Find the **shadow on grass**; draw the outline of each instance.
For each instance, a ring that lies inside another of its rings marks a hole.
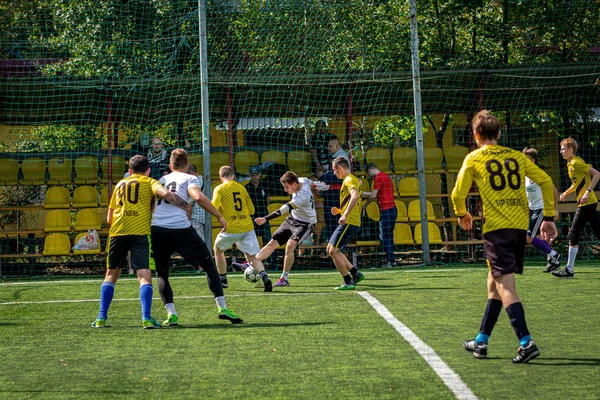
[[[532,364],[539,365],[557,366],[582,365],[593,365],[597,366],[600,365],[600,359],[596,358],[548,358],[544,357],[542,358],[538,358],[532,361]]]
[[[329,322],[313,322],[291,323],[254,323],[245,321],[244,323],[240,324],[206,324],[184,325],[180,325],[167,328],[162,328],[168,330],[191,329],[222,329],[228,326],[234,326],[236,329],[241,328],[264,328],[283,327],[306,326],[312,326],[329,325],[335,323]]]

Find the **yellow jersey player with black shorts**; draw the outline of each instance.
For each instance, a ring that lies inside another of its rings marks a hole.
[[[479,333],[475,339],[465,341],[462,346],[478,358],[487,358],[488,341],[502,308],[506,310],[511,324],[520,342],[516,357],[512,361],[516,363],[525,363],[540,355],[539,349],[532,339],[527,327],[524,310],[515,286],[515,274],[523,273],[523,261],[529,217],[528,203],[525,190],[525,177],[529,177],[540,186],[542,191],[544,220],[540,228],[543,240],[552,240],[556,235],[556,228],[553,221],[554,213],[553,185],[550,177],[536,165],[528,160],[521,152],[497,145],[497,140],[500,136],[500,125],[498,119],[487,110],[483,110],[474,117],[472,124],[475,139],[479,148],[468,154],[458,174],[455,187],[451,194],[459,224],[464,229],[472,229],[472,217],[466,207],[465,200],[474,181],[482,198],[484,218],[483,229],[484,248],[489,269],[487,286],[488,290],[488,302],[481,324]]]
[[[147,176],[150,171],[148,159],[140,154],[130,158],[129,167],[129,176],[118,183],[112,194],[108,210],[107,221],[110,226],[107,248],[107,272],[101,288],[100,307],[98,316],[92,324],[93,328],[106,328],[107,313],[114,294],[114,286],[119,277],[128,252],[131,252],[131,266],[136,272],[140,286],[140,300],[142,308],[142,325],[144,329],[160,328],[160,323],[151,317],[152,293],[150,246],[150,232],[152,212],[152,207],[155,197],[162,197],[178,207],[186,207],[187,201],[167,190],[156,180]]]
[[[572,184],[565,192],[560,195],[560,201],[565,201],[568,194],[575,193],[578,204],[568,235],[569,244],[568,259],[564,269],[557,271],[552,271],[552,275],[561,278],[574,278],[574,264],[578,250],[578,245],[581,234],[586,224],[589,223],[597,239],[600,239],[600,219],[597,212],[597,206],[598,200],[594,192],[594,190],[600,178],[600,172],[593,168],[592,165],[588,164],[580,157],[576,155],[578,148],[577,142],[572,138],[568,138],[561,141],[560,146],[560,154],[567,162],[567,171]]]
[[[343,277],[344,283],[335,289],[339,290],[354,290],[357,283],[364,279],[364,275],[355,268],[342,251],[359,230],[361,225],[361,208],[360,204],[361,192],[360,184],[357,178],[351,173],[348,161],[345,157],[337,157],[332,162],[333,171],[337,178],[343,180],[340,190],[340,208],[332,207],[331,212],[334,215],[341,214],[337,227],[331,236],[327,245],[327,253],[332,258],[337,269]]]
[[[273,286],[271,281],[266,273],[262,262],[256,258],[260,248],[251,216],[255,212],[253,203],[245,187],[235,181],[233,168],[229,166],[222,166],[219,171],[219,177],[222,183],[214,188],[212,203],[227,222],[227,229],[220,232],[215,239],[214,248],[215,259],[223,288],[228,288],[228,283],[226,271],[227,266],[224,252],[235,244],[240,251],[244,254],[247,261],[261,277],[264,283],[264,292],[271,292]]]

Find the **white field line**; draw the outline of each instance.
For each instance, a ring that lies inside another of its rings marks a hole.
[[[95,279],[80,279],[60,280],[32,281],[0,282],[0,287],[4,286],[21,285],[39,285],[68,284],[91,283],[97,284],[102,282],[104,278],[102,276]],[[422,270],[376,270],[366,269],[366,271],[369,275],[376,274],[411,273],[429,273],[452,272],[463,273],[469,271],[481,271],[481,269],[458,268],[450,268],[448,269]],[[336,271],[332,271],[330,272],[298,272],[296,276],[334,275],[338,275],[340,273]],[[179,276],[169,277],[170,280],[191,279],[205,279],[205,275],[195,275],[193,276]],[[228,278],[241,278],[244,276],[240,273],[238,274],[234,273],[232,274],[228,274]],[[118,280],[121,281],[137,280],[137,277],[123,277]],[[281,272],[275,271],[273,275],[277,275]]]
[[[0,306],[15,305],[36,305],[45,304],[68,303],[76,303],[99,302],[99,298],[93,299],[67,300],[30,301],[22,301],[0,302]],[[269,296],[296,296],[319,295],[338,295],[338,292],[330,292],[285,293],[270,293]],[[175,300],[190,299],[212,299],[215,297],[211,295],[203,295],[201,296],[175,296]],[[259,293],[251,294],[235,294],[227,295],[226,298],[241,297],[255,297],[264,296],[263,292]],[[112,300],[112,302],[131,301],[139,302],[139,297],[134,298],[116,298]],[[153,301],[159,301],[161,297],[153,298]]]
[[[388,309],[369,293],[361,291],[357,293],[364,298],[377,312],[384,320],[394,327],[397,332],[419,353],[450,390],[453,392],[457,399],[464,400],[477,400],[476,396],[460,378],[434,351],[434,350],[413,333],[410,329],[400,322]]]

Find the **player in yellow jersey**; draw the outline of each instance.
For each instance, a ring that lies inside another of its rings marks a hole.
[[[186,207],[187,201],[167,190],[155,179],[148,177],[150,171],[148,159],[140,154],[130,158],[129,167],[129,176],[120,181],[113,192],[108,209],[107,220],[110,227],[107,245],[107,272],[101,288],[100,307],[98,316],[91,326],[95,328],[106,328],[108,310],[114,294],[114,286],[120,275],[129,250],[131,254],[131,266],[136,272],[140,286],[140,300],[142,308],[142,325],[144,329],[160,328],[160,324],[151,317],[152,295],[152,287],[150,249],[150,241],[152,206],[155,197],[161,197],[180,207]]]
[[[596,237],[600,240],[600,219],[596,211],[598,200],[594,192],[594,189],[600,178],[600,172],[593,168],[592,165],[588,164],[580,157],[576,155],[578,148],[577,142],[572,138],[568,138],[561,141],[560,146],[560,154],[567,162],[567,171],[572,184],[565,192],[560,195],[560,201],[565,201],[567,195],[571,193],[576,193],[576,197],[578,204],[568,235],[569,244],[568,255],[568,260],[564,269],[557,271],[552,271],[552,275],[561,278],[573,278],[574,274],[574,264],[578,250],[578,244],[581,233],[586,223],[589,223]]]
[[[340,290],[354,290],[357,283],[364,279],[364,275],[355,268],[342,251],[359,230],[361,225],[361,209],[360,202],[361,192],[359,180],[350,172],[348,160],[343,157],[337,157],[332,162],[333,171],[337,178],[343,180],[340,190],[340,208],[332,207],[331,212],[334,215],[341,214],[337,227],[331,236],[327,245],[327,254],[331,256],[337,269],[343,277],[344,283],[335,289]]]
[[[487,358],[488,341],[502,308],[506,310],[511,324],[520,342],[516,357],[512,361],[516,363],[525,363],[540,355],[539,349],[531,338],[526,323],[524,310],[516,290],[514,275],[523,273],[523,261],[529,217],[528,203],[525,188],[525,177],[530,178],[540,186],[542,191],[544,220],[541,225],[540,231],[544,240],[555,239],[557,232],[553,220],[554,214],[553,184],[549,176],[520,152],[498,145],[497,140],[500,136],[500,125],[498,119],[487,110],[483,110],[474,117],[472,124],[473,133],[479,148],[468,154],[458,174],[455,187],[452,193],[452,199],[459,224],[465,230],[472,229],[472,217],[466,207],[465,201],[474,180],[480,193],[483,204],[484,219],[483,228],[484,248],[489,269],[487,282],[488,292],[488,302],[481,324],[479,333],[475,339],[465,341],[462,346],[479,358]]]
[[[261,277],[264,283],[264,292],[272,292],[272,283],[267,274],[261,261],[255,258],[260,248],[251,216],[256,211],[245,187],[234,180],[234,170],[229,166],[222,166],[219,171],[219,176],[222,183],[214,188],[212,203],[227,222],[227,229],[220,232],[216,237],[214,247],[216,265],[224,288],[229,287],[226,272],[227,265],[224,252],[235,244],[240,251],[244,254],[247,261]]]

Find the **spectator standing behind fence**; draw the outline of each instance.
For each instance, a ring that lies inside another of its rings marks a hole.
[[[498,145],[497,141],[500,136],[500,125],[498,119],[486,110],[482,110],[473,118],[472,129],[478,148],[467,155],[457,176],[456,183],[451,195],[459,225],[465,230],[473,229],[472,217],[466,206],[466,198],[474,181],[479,189],[484,211],[483,236],[485,253],[489,271],[487,281],[487,306],[482,319],[479,332],[475,339],[463,341],[463,347],[477,358],[486,358],[489,338],[501,312],[504,307],[520,345],[513,363],[525,363],[540,355],[539,349],[531,338],[526,322],[524,309],[516,290],[515,274],[522,274],[528,222],[528,206],[525,189],[525,176],[529,177],[541,186],[543,197],[544,220],[541,225],[540,230],[545,241],[555,239],[557,232],[554,223],[554,204],[552,180],[547,174],[529,160],[520,152]]]
[[[158,137],[154,137],[152,140],[152,144],[147,156],[150,164],[150,176],[155,179],[160,179],[164,175],[170,172],[169,167],[169,156],[167,152],[163,147],[162,140]]]
[[[395,206],[394,200],[393,183],[390,177],[385,173],[380,171],[374,163],[368,164],[368,175],[373,181],[373,190],[370,192],[363,192],[362,196],[368,198],[363,206],[365,210],[369,203],[376,199],[380,210],[380,219],[379,223],[380,233],[380,239],[387,257],[387,262],[384,267],[392,267],[397,266],[394,254],[394,248],[393,235],[398,212]]]
[[[332,170],[331,165],[331,161],[338,157],[342,157],[346,159],[350,163],[349,154],[342,148],[341,143],[337,137],[335,137],[329,141],[328,148],[330,155],[330,160],[326,166],[324,166],[326,172],[327,171]]]
[[[327,121],[324,119],[319,119],[315,125],[315,131],[312,135],[310,141],[310,151],[311,157],[314,167],[314,174],[319,178],[326,172],[331,160],[331,154],[329,151],[329,144],[332,139],[337,139],[337,136],[332,134],[327,131]]]
[[[527,233],[527,242],[542,251],[547,256],[547,265],[543,272],[550,272],[560,268],[560,264],[559,260],[560,256],[555,250],[550,247],[550,244],[543,240],[539,234],[539,229],[543,220],[543,200],[541,187],[526,176],[525,182],[529,211],[529,227]],[[530,147],[525,147],[522,152],[532,162],[536,165],[539,157],[537,150]],[[556,187],[553,188],[555,205],[555,219],[558,218],[558,195]]]
[[[205,210],[196,202],[194,201],[191,208],[191,214],[189,217],[192,226],[196,231],[202,240],[206,242],[204,233],[204,229],[206,214]],[[200,190],[203,191],[204,184],[204,180],[203,176],[198,174],[198,171],[195,165],[189,165],[187,173],[194,176],[198,179],[199,183]]]
[[[257,217],[267,215],[268,211],[267,207],[270,202],[270,194],[267,188],[261,181],[261,170],[260,166],[250,166],[250,182],[246,187],[249,195],[254,205],[254,211],[255,209],[253,220]],[[262,237],[263,246],[270,242],[272,237],[270,224],[267,221],[264,225],[259,225],[254,222],[254,227],[257,237]],[[264,268],[275,267],[273,263],[273,256],[270,256],[264,263]]]
[[[569,244],[568,253],[568,260],[564,269],[557,271],[552,271],[552,275],[561,278],[573,278],[574,274],[574,264],[578,250],[578,243],[584,227],[589,222],[594,233],[599,241],[600,239],[600,219],[596,211],[598,201],[594,192],[594,189],[600,178],[600,172],[593,168],[591,164],[587,164],[581,157],[575,156],[579,146],[573,138],[567,138],[560,142],[560,154],[567,162],[567,171],[572,184],[565,192],[560,195],[560,201],[565,201],[566,197],[571,193],[576,193],[577,207],[568,235]]]
[[[142,328],[147,329],[159,328],[161,324],[151,317],[152,297],[153,292],[150,265],[150,239],[153,197],[161,197],[178,207],[187,207],[187,202],[176,194],[166,189],[157,181],[147,176],[150,170],[148,160],[144,155],[134,155],[129,162],[129,170],[130,176],[119,181],[112,194],[107,213],[107,221],[110,226],[108,241],[107,272],[101,287],[99,313],[95,321],[90,325],[94,328],[103,328],[107,326],[108,311],[113,298],[116,283],[120,275],[128,251],[131,251],[131,266],[136,272],[140,288],[140,299],[142,311]]]

